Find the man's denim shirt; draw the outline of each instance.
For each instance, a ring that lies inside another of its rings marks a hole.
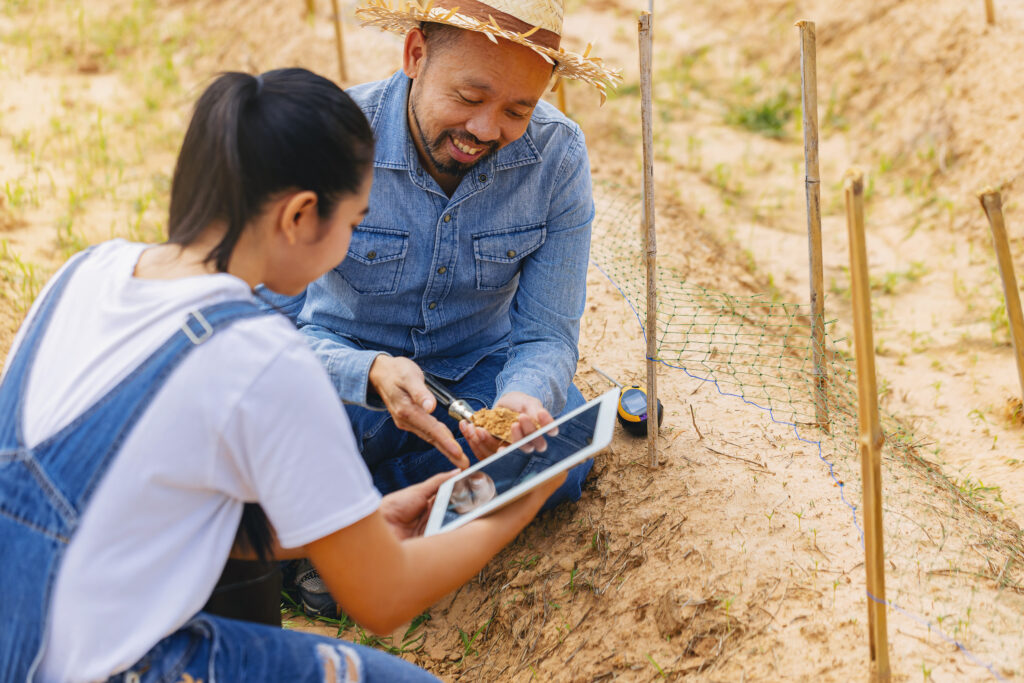
[[[450,199],[421,165],[407,125],[408,78],[400,71],[387,80],[360,85],[347,91],[369,118],[377,138],[369,213],[353,234],[347,257],[340,265],[310,285],[306,293],[282,307],[297,320],[345,402],[366,405],[369,367],[380,352],[413,358],[425,371],[450,380],[460,379],[485,356],[508,348],[508,361],[497,379],[497,396],[516,390],[538,398],[553,414],[561,411],[577,364],[579,320],[583,312],[593,206],[590,172],[584,137],[579,127],[546,102],[538,103],[524,136],[475,165]]]

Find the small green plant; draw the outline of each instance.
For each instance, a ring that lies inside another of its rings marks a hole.
[[[0,289],[0,295],[6,296],[14,306],[17,312],[22,313],[27,311],[35,299],[45,280],[45,275],[38,266],[30,262],[24,261],[10,247],[6,240],[0,240],[0,283],[6,283],[8,287]]]
[[[11,181],[5,181],[4,189],[7,205],[15,209],[19,209],[31,203],[35,203],[28,189],[22,183],[21,179],[17,179],[12,186]]]
[[[537,565],[537,564],[541,558],[541,554],[533,554],[521,559],[517,559],[510,561],[510,566],[519,568],[523,570],[527,570],[532,568]]]
[[[732,105],[727,112],[725,119],[727,124],[738,126],[771,138],[782,138],[786,136],[786,128],[793,117],[797,107],[795,99],[788,90],[783,90],[760,101],[747,101]]]
[[[459,662],[460,666],[464,663],[466,658],[470,656],[479,654],[475,646],[481,634],[485,631],[492,621],[493,617],[488,620],[471,634],[458,627],[458,630],[461,643],[463,647],[463,652]]]
[[[963,497],[973,502],[978,502],[987,496],[994,495],[998,496],[1000,492],[1000,487],[996,486],[986,486],[979,480],[974,480],[969,475],[957,484],[957,488]]]
[[[872,291],[879,291],[887,295],[895,294],[900,285],[906,283],[912,283],[916,282],[929,272],[928,268],[922,261],[914,261],[906,270],[886,272],[881,278],[875,277],[869,277],[870,287]]]
[[[656,662],[651,654],[647,652],[646,656],[647,658],[655,668],[657,671],[659,676],[664,679],[667,679],[667,675],[660,665]]]
[[[743,187],[741,182],[733,182],[732,175],[732,168],[728,163],[720,162],[712,168],[709,180],[716,187],[725,194],[735,196],[739,196],[743,194]]]
[[[999,303],[991,310],[988,317],[992,342],[998,345],[1004,345],[1009,344],[1009,323],[1004,300],[1000,299]]]
[[[28,152],[31,146],[31,130],[26,130],[12,137],[12,145],[14,150],[19,153],[23,153]]]

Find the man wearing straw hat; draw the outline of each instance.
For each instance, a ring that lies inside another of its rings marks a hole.
[[[304,299],[287,304],[345,400],[359,446],[379,488],[385,493],[423,480],[452,466],[467,467],[467,444],[477,452],[493,452],[499,444],[481,430],[449,418],[424,384],[424,372],[433,375],[473,408],[504,407],[522,414],[511,435],[514,441],[584,401],[572,382],[578,358],[578,327],[583,308],[593,206],[587,150],[579,127],[540,98],[555,78],[574,78],[596,86],[601,96],[621,78],[595,58],[560,49],[563,0],[435,0],[418,3],[364,0],[355,12],[364,24],[405,35],[403,68],[387,80],[357,86],[348,91],[368,116],[377,138],[374,179],[369,214],[355,230],[346,261],[309,287]],[[330,614],[335,607],[312,569],[297,577],[307,611]],[[591,462],[577,467],[547,505],[578,498]]]

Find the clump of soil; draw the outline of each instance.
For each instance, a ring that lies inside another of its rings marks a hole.
[[[492,409],[482,409],[473,414],[472,420],[475,426],[483,428],[496,437],[506,442],[511,442],[511,427],[519,421],[520,413],[500,407]]]

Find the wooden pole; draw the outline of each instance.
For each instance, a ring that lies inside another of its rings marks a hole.
[[[986,21],[988,25],[995,25],[995,17],[994,0],[985,0]]]
[[[814,21],[801,21],[796,24],[800,31],[800,41],[804,149],[805,157],[805,187],[809,244],[810,289],[812,350],[814,367],[814,381],[813,385],[816,419],[818,426],[828,432],[829,426],[826,379],[824,312],[824,292],[818,144],[817,86],[816,81],[816,34]]]
[[[863,515],[868,601],[869,639],[873,681],[890,681],[888,650],[885,595],[880,455],[883,442],[878,410],[868,269],[864,231],[863,198],[864,187],[863,174],[859,169],[853,169],[846,174],[845,193],[849,240],[854,316],[860,436],[859,445],[863,485]]]
[[[338,0],[332,0],[332,5],[334,16],[334,20],[336,43],[338,57],[339,73],[340,83],[345,83],[348,79],[344,50],[344,44],[341,12],[340,12]],[[313,0],[307,0],[311,5]]]
[[[639,18],[640,77],[641,83],[641,111],[643,146],[643,206],[644,210],[647,301],[646,324],[647,348],[647,433],[648,453],[652,467],[658,463],[657,442],[659,429],[658,420],[656,376],[657,364],[657,318],[656,245],[653,172],[652,59],[652,15],[648,12],[642,12]]]
[[[566,96],[566,81],[559,76],[556,80],[553,90],[557,93],[557,105],[559,109],[564,115],[568,116]]]
[[[1000,192],[987,187],[979,195],[979,199],[989,221],[1003,286],[1007,315],[1010,326],[1011,338],[1015,353],[1022,400],[1024,400],[1024,317],[1013,263],[1009,247],[1008,236],[1004,221]]]

